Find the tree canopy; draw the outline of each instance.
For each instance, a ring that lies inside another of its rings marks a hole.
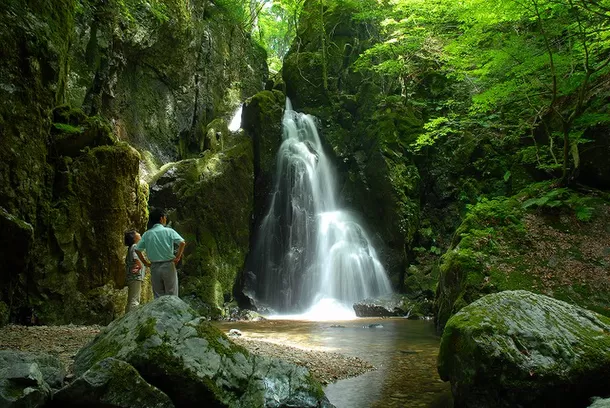
[[[434,72],[442,74],[451,81],[452,90],[431,111],[424,132],[413,147],[418,149],[448,135],[472,131],[510,140],[531,136],[534,142],[522,151],[522,159],[553,175],[558,168],[565,183],[579,164],[579,146],[587,142],[582,133],[587,127],[610,122],[610,116],[602,106],[608,102],[599,93],[607,92],[610,56],[610,2],[591,0],[509,0],[501,2],[486,0],[468,0],[459,2],[448,0],[395,0],[384,3],[384,39],[362,55],[357,63],[357,69],[398,77],[401,84],[401,95],[406,99],[411,98]],[[541,132],[548,143],[540,145],[533,136]],[[359,18],[376,18],[369,13],[364,13]]]

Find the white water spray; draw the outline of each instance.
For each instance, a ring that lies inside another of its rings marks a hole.
[[[366,298],[379,296],[391,293],[391,285],[372,245],[365,231],[351,214],[337,207],[334,170],[324,152],[313,117],[293,111],[287,98],[283,122],[283,142],[278,152],[275,187],[268,212],[262,221],[255,248],[256,300],[282,313],[305,313],[299,317],[315,320],[342,319],[355,316],[352,307],[353,303]]]
[[[235,132],[241,128],[241,123],[242,117],[241,119],[243,108],[243,104],[239,106],[239,107],[234,114],[228,126],[228,130],[232,132]]]

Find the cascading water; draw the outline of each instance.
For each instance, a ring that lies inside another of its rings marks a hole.
[[[238,131],[241,127],[241,119],[243,108],[243,104],[239,106],[239,107],[235,112],[232,117],[231,120],[228,125],[228,129],[232,132],[234,132]]]
[[[287,98],[283,122],[283,141],[278,152],[275,186],[268,213],[262,220],[254,252],[256,281],[255,285],[256,299],[281,313],[301,313],[309,311],[325,313],[328,317],[332,305],[353,314],[352,304],[365,298],[383,295],[391,292],[390,283],[372,245],[364,230],[350,213],[337,207],[334,170],[323,150],[313,117],[293,111]]]

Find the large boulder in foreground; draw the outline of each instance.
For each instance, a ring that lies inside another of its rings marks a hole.
[[[0,367],[14,367],[19,365],[35,363],[43,378],[44,382],[52,388],[61,388],[66,374],[66,369],[61,361],[57,357],[44,353],[26,352],[14,350],[0,350]]]
[[[250,355],[248,351],[232,342],[216,328],[195,313],[185,302],[174,296],[164,296],[111,323],[88,345],[81,349],[75,358],[74,369],[76,375],[81,376],[95,364],[110,356],[125,361],[134,367],[146,381],[168,395],[176,407],[198,406],[205,401],[206,406],[223,407],[332,407],[324,395],[321,386],[314,380],[306,369],[279,360]]]
[[[107,358],[95,364],[79,378],[53,395],[52,407],[88,407],[102,406],[106,408],[174,408],[173,404],[166,394],[144,381],[135,368],[123,361],[112,358]]]
[[[548,297],[520,290],[502,292],[485,296],[462,309],[447,322],[441,342],[438,364],[438,370],[442,380],[451,381],[456,406],[484,408],[489,407],[586,407],[593,396],[608,396],[610,392],[610,319],[582,308]]]
[[[596,399],[593,399],[592,404],[587,408],[610,408],[610,398],[604,399],[598,398],[594,398]]]
[[[0,407],[9,408],[27,407],[32,408],[41,407],[51,398],[52,390],[45,381],[37,363],[33,362],[20,362],[13,365],[3,366],[0,369]]]

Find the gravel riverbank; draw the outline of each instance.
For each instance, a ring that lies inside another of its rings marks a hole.
[[[80,348],[84,346],[100,332],[102,326],[77,326],[73,325],[57,326],[25,326],[9,325],[0,329],[0,349],[12,349],[26,351],[45,352],[56,356],[67,366],[70,373],[74,357]],[[274,343],[260,338],[255,339],[242,336],[240,337],[230,337],[234,342],[241,345],[255,354],[280,358],[298,365],[308,368],[314,377],[323,384],[331,383],[342,379],[359,375],[371,370],[375,369],[372,365],[361,359],[330,352],[296,347]]]

